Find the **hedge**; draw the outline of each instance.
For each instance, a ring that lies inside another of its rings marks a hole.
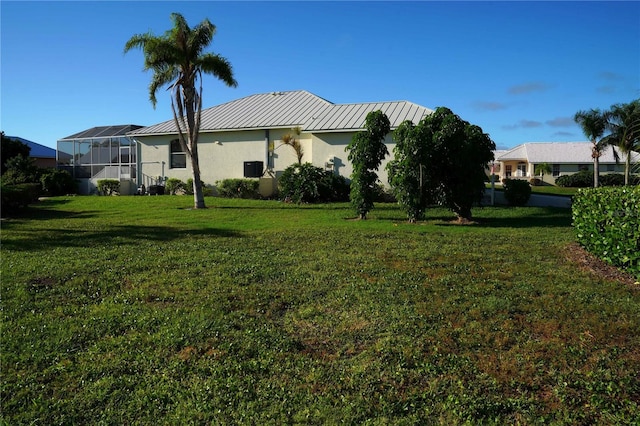
[[[220,197],[231,198],[235,198],[256,199],[260,198],[259,189],[259,181],[256,179],[225,179],[217,182],[216,183],[217,190]]]
[[[506,179],[503,184],[504,190],[504,195],[509,205],[514,206],[522,206],[526,205],[530,198],[532,190],[529,182],[524,180],[520,180]]]
[[[580,189],[573,199],[572,217],[578,243],[590,252],[611,264],[626,270],[640,280],[640,186],[614,187]]]
[[[40,194],[41,185],[37,183],[22,183],[24,184],[10,185],[2,184],[0,189],[1,195],[1,206],[0,208],[2,217],[6,217],[14,214],[25,208],[30,204],[37,201]]]

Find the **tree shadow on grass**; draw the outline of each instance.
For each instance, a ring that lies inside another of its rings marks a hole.
[[[50,229],[45,232],[37,231],[32,234],[31,238],[22,236],[18,239],[6,239],[3,243],[3,249],[18,251],[40,251],[60,247],[84,247],[89,248],[99,246],[103,247],[110,245],[134,244],[146,241],[168,242],[173,240],[194,237],[227,238],[242,238],[242,234],[234,231],[215,229],[189,229],[160,226],[116,225],[97,230]]]
[[[471,225],[486,228],[522,228],[543,227],[547,228],[558,227],[566,228],[571,226],[572,220],[571,215],[571,211],[563,208],[558,208],[550,207],[544,208],[540,207],[533,210],[522,210],[498,217],[497,216],[487,217],[481,214],[482,212],[472,219],[474,223]],[[456,218],[451,218],[448,223],[438,224],[441,226],[461,226],[456,223]]]

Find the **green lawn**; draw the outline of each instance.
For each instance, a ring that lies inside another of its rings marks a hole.
[[[532,194],[556,195],[563,196],[572,196],[576,194],[580,188],[562,187],[551,185],[545,185],[541,186],[531,186]],[[502,185],[496,185],[496,190],[501,190],[503,189]],[[488,189],[490,189],[490,183],[484,186]]]
[[[638,424],[640,420],[640,291],[627,285],[603,280],[583,271],[563,254],[574,239],[568,210],[537,208],[487,208],[474,210],[477,225],[456,226],[447,210],[430,210],[426,221],[410,226],[396,205],[378,205],[367,221],[354,221],[349,205],[298,206],[269,201],[248,201],[207,198],[208,210],[191,210],[191,197],[162,196],[158,197],[77,197],[49,199],[37,205],[26,217],[2,221],[2,253],[1,414],[6,424],[363,424]]]

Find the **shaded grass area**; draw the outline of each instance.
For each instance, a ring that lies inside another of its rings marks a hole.
[[[378,205],[367,221],[353,221],[348,204],[298,206],[266,201],[207,199],[209,210],[189,210],[190,198],[168,197],[92,197],[58,198],[42,202],[24,217],[2,222],[2,417],[8,424],[185,424],[331,424],[335,423],[408,424],[537,424],[633,424],[640,421],[640,291],[586,274],[562,255],[573,238],[568,210],[537,208],[487,208],[474,210],[477,225],[456,226],[447,210],[429,210],[426,221],[410,226],[395,205]]]

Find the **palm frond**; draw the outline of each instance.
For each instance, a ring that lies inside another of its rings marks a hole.
[[[232,66],[226,58],[216,54],[207,53],[202,55],[197,59],[196,64],[202,71],[204,73],[213,75],[224,82],[228,87],[237,87],[238,83],[234,78]]]

